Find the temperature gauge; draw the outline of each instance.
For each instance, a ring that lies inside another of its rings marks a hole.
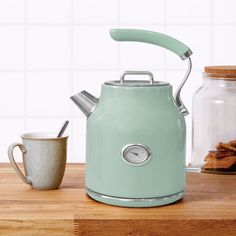
[[[141,165],[147,162],[149,159],[151,155],[150,149],[147,147],[141,144],[129,144],[123,148],[122,154],[122,158],[127,162],[130,164],[137,165]]]

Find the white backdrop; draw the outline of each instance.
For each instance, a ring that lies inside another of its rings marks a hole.
[[[85,162],[85,118],[77,108],[70,102],[69,97],[76,92],[85,89],[99,96],[101,82],[117,79],[121,71],[128,69],[149,70],[153,72],[158,80],[168,81],[176,87],[184,75],[186,64],[173,54],[155,46],[135,43],[118,43],[111,40],[108,29],[118,27],[148,29],[165,33],[177,38],[187,44],[193,50],[193,71],[183,93],[183,100],[191,112],[191,105],[192,95],[202,82],[201,73],[205,65],[235,64],[236,46],[236,16],[235,11],[236,1],[230,0],[106,0],[0,0],[0,161],[8,161],[6,152],[8,146],[11,142],[20,141],[19,135],[24,132],[35,131],[54,131],[58,130],[63,120],[68,118],[71,122],[68,131],[70,136],[68,162]],[[191,147],[191,113],[186,119],[188,126],[187,155],[187,161],[190,161]]]

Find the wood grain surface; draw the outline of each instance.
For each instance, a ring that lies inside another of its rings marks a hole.
[[[127,235],[131,236],[136,235],[148,236],[161,235],[165,236],[174,235],[190,235],[194,236],[207,235],[216,236],[221,235],[236,235],[236,175],[192,174],[187,174],[187,191],[184,199],[170,205],[152,208],[137,208],[137,209],[117,207],[111,206],[96,202],[91,199],[85,194],[84,185],[84,164],[68,164],[63,182],[59,190],[35,190],[24,184],[16,175],[14,171],[9,164],[2,163],[0,166],[0,235],[86,235],[99,235],[118,236]]]

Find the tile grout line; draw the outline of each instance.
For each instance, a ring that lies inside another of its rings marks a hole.
[[[120,72],[121,68],[120,69],[121,64],[120,59],[121,61],[121,55],[120,44],[117,44],[117,50],[118,54],[117,59],[117,78],[119,78],[120,74],[119,76]],[[120,17],[121,11],[120,0],[117,0],[118,8],[118,15],[117,13],[118,20],[117,18],[118,22],[118,28],[120,28]]]
[[[214,5],[213,0],[211,0],[211,13],[210,11],[211,17],[211,26],[210,24],[211,32],[211,40],[210,38],[211,42],[211,50],[210,48],[211,52],[211,63],[213,66],[213,57],[214,59],[213,47],[214,39],[213,41],[214,31],[214,12],[213,14],[214,9]]]
[[[74,82],[74,75],[75,77],[74,70],[74,46],[74,7],[75,3],[74,0],[71,0],[70,3],[71,4],[70,9],[70,15],[71,13],[70,22],[70,72],[69,70],[70,76],[70,96],[74,95],[73,94]],[[71,128],[70,131],[71,136],[69,140],[67,141],[71,142],[72,149],[70,153],[72,155],[68,158],[70,161],[71,162],[76,162],[75,156],[74,155],[74,151],[73,147],[75,146],[75,118],[77,118],[73,116],[73,111],[72,106],[75,105],[71,103],[69,96],[68,98],[68,102],[70,102],[70,115],[69,119]],[[72,121],[73,119],[73,123]]]
[[[162,17],[164,17],[163,21],[164,19],[163,24],[164,22],[163,26],[163,30],[166,35],[167,31],[167,4],[165,0],[163,2],[163,8],[164,16]],[[168,79],[167,78],[167,71],[166,73],[167,67],[167,54],[165,49],[163,57],[163,61],[164,65],[163,64],[164,70],[164,80]]]
[[[118,70],[116,69],[98,69],[94,68],[88,69],[71,69],[67,68],[69,69],[27,69],[27,72],[71,72],[69,71],[78,72],[114,72]],[[26,70],[24,69],[0,69],[0,73],[9,72],[16,73],[20,72],[24,72]],[[173,68],[175,69],[168,68],[168,71],[186,71],[186,69],[182,68]],[[148,68],[151,70],[156,71],[160,71],[162,72],[166,69],[162,68],[160,69],[154,68]],[[201,71],[201,69],[199,68],[195,68],[191,71]],[[120,69],[127,70],[127,68],[126,68],[122,68]]]
[[[70,3],[71,4],[70,9],[70,16],[71,14],[70,23],[70,66],[69,70],[70,76],[70,94],[71,96],[73,92],[74,82],[74,23],[74,0],[71,0]],[[72,112],[72,106],[70,106],[70,117],[71,119],[73,115]]]
[[[27,13],[28,11],[27,2],[28,4],[27,0],[25,0],[24,3],[24,37],[24,56],[24,132],[27,132],[27,128],[28,124],[27,120],[28,108],[27,103],[28,95],[27,97],[28,83],[28,78],[27,65],[28,61],[27,52],[27,36],[28,34],[27,29],[28,31],[27,22]]]
[[[99,23],[93,22],[95,23],[73,23],[73,26],[84,27],[82,26],[90,27],[109,26],[113,26],[117,24],[116,22],[103,23]],[[42,22],[35,23],[31,23],[27,22],[27,25],[30,26],[49,26],[47,27],[56,26],[60,27],[67,26],[71,26],[71,24],[69,23],[53,23],[49,22],[41,23]],[[188,27],[197,26],[211,26],[211,22],[207,22],[205,23],[166,23],[166,25],[171,26],[190,26]],[[123,23],[120,23],[120,25],[125,26],[125,25],[132,26],[164,26],[164,24],[162,23],[146,23],[140,22],[132,23],[127,22]],[[8,22],[2,23],[0,21],[0,27],[3,26],[10,26],[8,27],[15,26],[25,26],[25,23],[16,23],[18,22],[12,23]],[[232,22],[220,23],[218,22],[213,25],[220,26],[235,26],[236,24],[236,22]]]
[[[54,115],[45,116],[41,115],[43,116],[37,115],[30,115],[32,116],[27,116],[27,118],[32,119],[61,119],[65,120],[63,119],[68,119],[68,116]],[[1,119],[24,119],[25,116],[23,115],[2,115],[0,118]],[[80,115],[75,115],[74,118],[81,118],[84,116]]]

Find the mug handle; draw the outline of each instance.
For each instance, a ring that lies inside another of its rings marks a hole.
[[[8,149],[8,155],[10,162],[12,165],[14,169],[17,174],[23,181],[25,183],[29,185],[31,185],[31,182],[30,177],[26,176],[23,175],[25,174],[23,174],[15,161],[13,153],[13,151],[15,147],[19,147],[22,153],[23,159],[25,156],[25,154],[27,151],[24,145],[20,143],[14,143],[10,145]]]

